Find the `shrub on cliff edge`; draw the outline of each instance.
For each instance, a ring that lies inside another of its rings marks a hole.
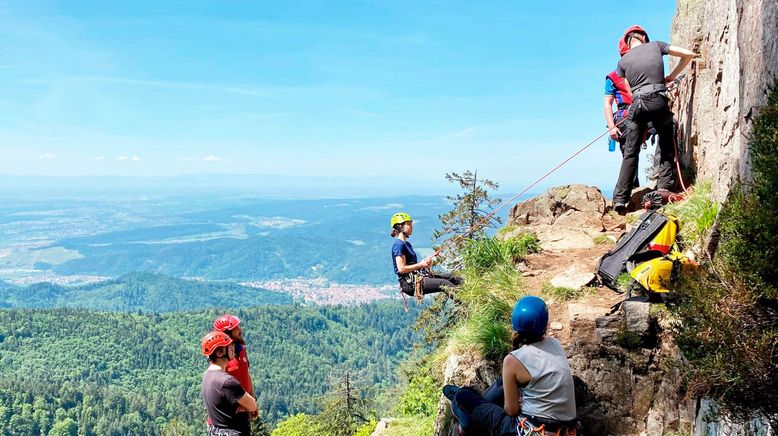
[[[778,403],[774,400],[778,388],[778,252],[778,147],[778,81],[764,107],[754,122],[754,130],[750,140],[753,180],[735,187],[724,204],[718,219],[721,241],[717,258],[697,274],[684,277],[678,289],[681,300],[675,309],[679,322],[676,327],[676,340],[686,359],[685,370],[688,393],[695,396],[710,396],[718,400],[728,411],[750,413],[758,409],[772,419],[778,418]]]

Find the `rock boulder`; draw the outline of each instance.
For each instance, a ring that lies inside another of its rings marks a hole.
[[[544,249],[553,250],[561,250],[575,248],[588,248],[595,245],[593,239],[605,230],[604,217],[609,209],[607,201],[598,188],[584,185],[566,185],[549,189],[546,193],[516,205],[510,211],[507,225],[518,226],[517,232],[525,231],[529,227],[536,233]]]

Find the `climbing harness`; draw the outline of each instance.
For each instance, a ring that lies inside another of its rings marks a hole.
[[[208,425],[208,436],[238,436],[242,433],[236,430],[217,427],[213,425]]]
[[[527,416],[520,416],[517,425],[517,432],[519,436],[528,436],[539,435],[544,436],[550,434],[556,436],[575,436],[577,433],[577,428],[576,421],[568,422],[558,422],[534,417],[532,422]],[[535,425],[533,421],[546,421],[537,426]]]
[[[400,283],[400,293],[403,299],[403,307],[405,312],[409,312],[407,296],[412,293],[417,301],[417,304],[421,304],[423,299],[423,282],[424,278],[430,276],[431,272],[426,268],[421,270],[412,272],[405,275],[399,279]]]

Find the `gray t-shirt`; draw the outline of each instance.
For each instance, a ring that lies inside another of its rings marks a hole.
[[[547,337],[540,341],[523,346],[510,353],[520,361],[530,374],[531,379],[527,386],[522,388],[521,413],[553,420],[568,421],[576,418],[576,409],[574,383],[566,355],[560,343],[555,338]]]
[[[654,41],[648,43],[642,44],[632,49],[619,60],[616,70],[618,75],[627,79],[633,93],[641,87],[645,85],[658,84],[665,84],[665,78],[663,56],[668,54],[670,45],[661,41]]]
[[[237,413],[238,401],[244,396],[245,392],[236,378],[221,370],[206,370],[203,376],[202,395],[207,414],[212,424],[220,428],[235,430],[246,435],[250,435],[250,420],[247,412]]]

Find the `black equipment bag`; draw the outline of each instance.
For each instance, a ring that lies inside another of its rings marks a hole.
[[[630,232],[622,236],[618,241],[614,249],[604,255],[600,260],[597,270],[598,275],[602,284],[616,291],[619,291],[616,281],[618,276],[622,273],[626,271],[626,263],[629,258],[647,246],[668,221],[667,217],[654,211],[646,211],[640,218],[638,223],[634,226]]]

